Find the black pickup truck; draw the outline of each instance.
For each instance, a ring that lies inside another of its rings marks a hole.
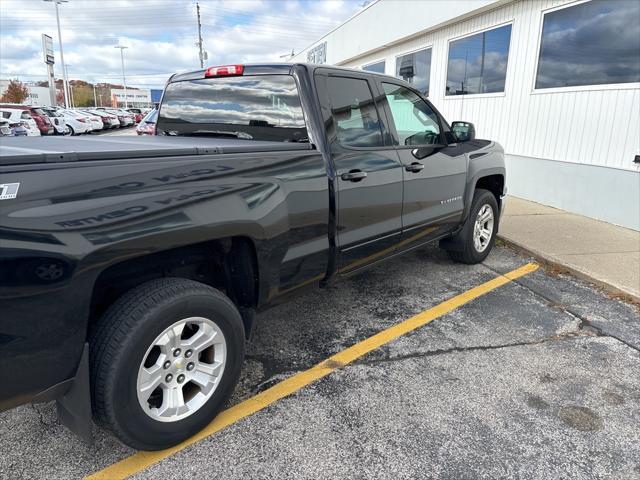
[[[482,262],[493,246],[505,194],[505,168],[502,148],[494,142],[476,139],[472,123],[455,122],[450,126],[429,101],[407,83],[392,77],[356,70],[304,64],[219,66],[171,77],[165,88],[154,136],[140,138],[120,136],[81,138],[2,138],[0,150],[0,411],[29,402],[57,400],[60,419],[79,435],[90,437],[92,416],[126,444],[139,449],[158,449],[173,445],[197,432],[216,415],[236,385],[256,313],[307,287],[324,284],[430,242],[438,241],[456,262]]]

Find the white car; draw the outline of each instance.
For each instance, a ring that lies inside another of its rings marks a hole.
[[[13,133],[8,119],[5,119],[0,116],[0,136],[13,136]]]
[[[29,110],[25,109],[16,109],[2,108],[0,111],[0,115],[11,123],[14,124],[19,124],[25,128],[28,136],[40,136],[41,134],[39,129]]]
[[[89,133],[92,129],[90,120],[83,115],[81,115],[76,112],[72,110],[64,109],[59,109],[58,111],[63,117],[69,130],[70,135],[77,135],[85,133]]]
[[[93,131],[97,131],[102,130],[106,127],[100,117],[86,110],[74,110],[78,113],[86,116],[90,122]]]
[[[65,135],[69,133],[65,120],[61,113],[54,107],[40,107],[44,112],[50,119],[54,127],[56,134],[61,135]]]

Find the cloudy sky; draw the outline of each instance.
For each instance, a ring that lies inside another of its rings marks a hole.
[[[196,0],[71,0],[60,5],[60,13],[64,52],[70,78],[101,82],[121,82],[120,50],[113,48],[118,44],[128,46],[125,57],[128,85],[162,87],[169,74],[198,68]],[[248,62],[276,61],[293,49],[298,52],[358,11],[368,0],[200,0],[204,46],[209,56],[208,65]],[[53,36],[56,59],[55,76],[61,77],[60,58],[54,4],[40,0],[0,0],[0,78],[19,78],[23,80],[46,80],[46,69],[42,57],[41,33]]]

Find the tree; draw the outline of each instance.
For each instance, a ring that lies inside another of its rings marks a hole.
[[[17,80],[11,80],[4,94],[0,97],[0,101],[6,103],[14,103],[19,104],[24,102],[29,96],[29,92],[27,86],[23,83],[16,79]]]

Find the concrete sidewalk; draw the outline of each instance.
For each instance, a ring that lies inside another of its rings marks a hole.
[[[543,260],[566,267],[570,272],[594,282],[611,291],[626,294],[640,302],[640,233],[632,230],[514,197],[508,197],[505,212],[501,221],[499,237]]]

